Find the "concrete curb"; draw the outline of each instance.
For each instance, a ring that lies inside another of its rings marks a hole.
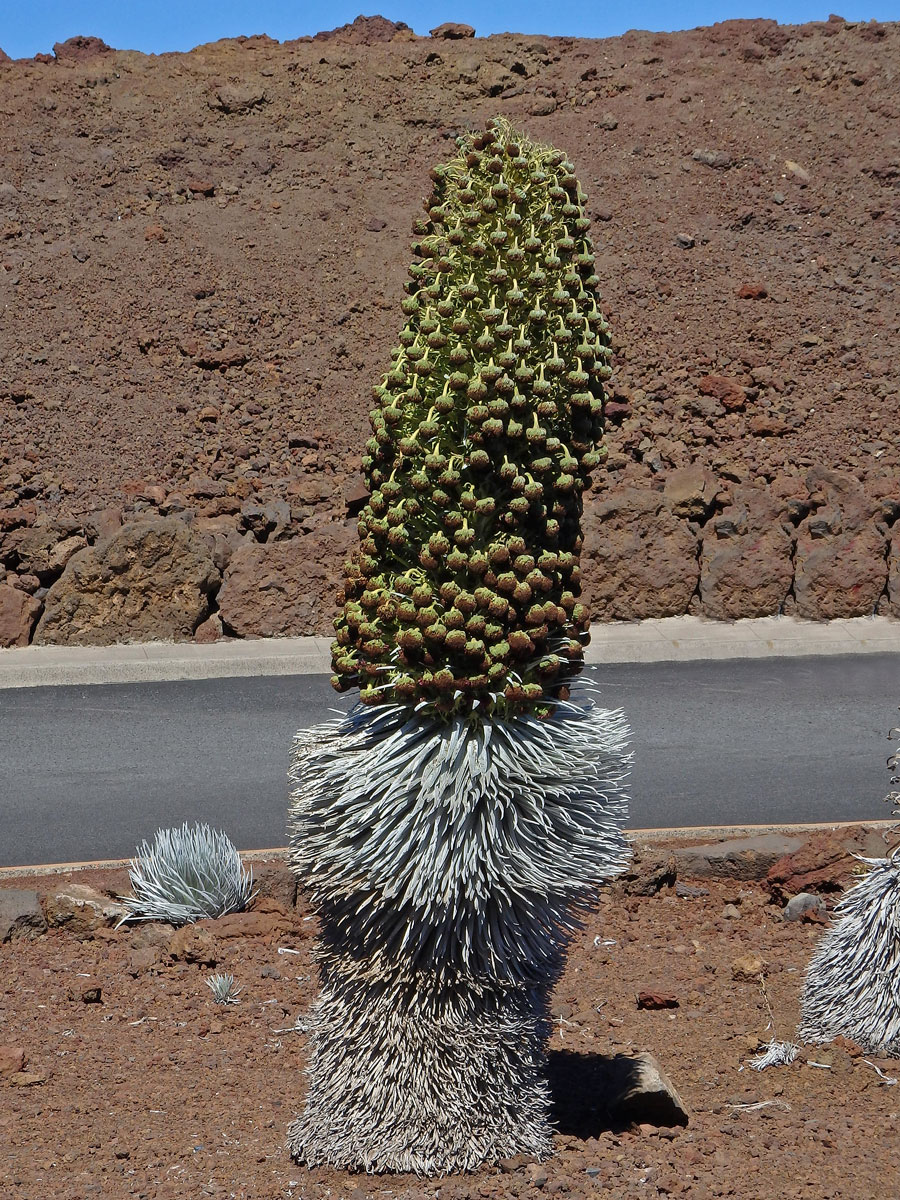
[[[788,823],[732,826],[710,826],[634,829],[627,828],[623,831],[626,838],[634,843],[650,845],[656,842],[701,839],[706,843],[774,833],[788,834],[819,833],[851,827],[861,827],[874,830],[887,830],[895,827],[897,823],[889,820],[866,820],[853,822]],[[73,862],[0,867],[0,882],[6,879],[28,876],[47,876],[87,870],[111,870],[128,868],[131,857],[122,859],[89,860]],[[240,851],[241,859],[250,864],[278,859],[287,860],[289,847],[274,848]]]
[[[25,648],[0,650],[0,689],[28,687],[195,680],[215,678],[313,674],[330,675],[330,637],[299,637],[293,638],[224,641],[205,646],[191,643],[153,643],[99,647],[30,646]],[[595,624],[586,654],[587,664],[673,662],[889,652],[900,653],[900,620],[888,617],[863,617],[819,623],[788,617],[764,617],[727,623],[686,616],[627,623]]]

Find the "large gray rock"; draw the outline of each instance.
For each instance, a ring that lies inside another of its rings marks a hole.
[[[28,889],[0,888],[0,942],[5,942],[17,937],[34,937],[44,932],[47,926],[39,901],[37,892]]]
[[[656,1059],[648,1052],[629,1055],[616,1055],[608,1060],[606,1105],[611,1118],[615,1121],[662,1126],[688,1125],[688,1110],[676,1089]]]
[[[210,548],[204,538],[177,517],[144,520],[124,525],[105,541],[74,554],[64,572],[46,595],[44,612],[33,637],[36,644],[105,645],[118,642],[169,641],[187,640],[210,611],[210,595],[221,581]]]
[[[86,884],[68,883],[45,897],[43,909],[48,925],[52,927],[65,927],[67,931],[77,936],[89,935],[99,928],[113,925],[127,915],[127,907]]]
[[[685,521],[674,516],[662,494],[648,490],[630,489],[616,494],[586,510],[584,520],[584,544],[582,552],[583,592],[596,620],[633,620],[686,614],[698,582],[697,540]]]
[[[783,919],[790,922],[799,920],[806,916],[824,916],[826,912],[826,906],[822,897],[811,893],[801,892],[790,899],[782,910]]]
[[[678,878],[720,878],[740,880],[759,880],[764,878],[776,862],[804,846],[804,838],[771,833],[695,846],[678,848],[673,851]]]
[[[671,1127],[688,1125],[689,1115],[683,1100],[657,1060],[650,1053],[624,1053],[605,1055],[584,1055],[568,1051],[550,1051],[548,1066],[557,1124],[560,1130],[583,1139],[599,1136],[600,1131],[618,1125],[641,1124]]]
[[[355,522],[333,522],[299,538],[262,544],[251,543],[240,546],[231,557],[218,598],[219,614],[227,630],[243,637],[281,636],[332,633],[331,623],[337,611],[337,595],[343,576],[343,565],[358,543]]]

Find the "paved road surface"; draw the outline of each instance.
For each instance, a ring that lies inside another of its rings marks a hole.
[[[0,866],[128,856],[160,827],[202,819],[226,830],[241,849],[285,845],[286,769],[293,730],[326,718],[328,710],[347,705],[320,675],[152,683],[28,688],[0,691]],[[890,811],[880,800],[889,787],[887,730],[897,723],[900,700],[900,659],[894,653],[834,657],[608,665],[595,671],[608,706],[626,708],[634,729],[632,826],[643,827],[885,819]]]

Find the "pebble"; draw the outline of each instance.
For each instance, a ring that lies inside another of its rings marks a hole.
[[[676,1008],[680,1006],[677,997],[669,993],[644,991],[637,995],[637,1008],[645,1010],[655,1010]]]
[[[697,162],[715,169],[727,169],[733,165],[733,161],[731,155],[724,151],[720,150],[696,149],[692,155],[692,159]]]
[[[827,906],[821,896],[809,893],[799,893],[789,900],[782,911],[784,921],[796,921],[806,916],[815,915],[825,915]]]
[[[2,1045],[0,1049],[0,1075],[6,1075],[15,1074],[23,1071],[26,1059],[25,1050],[19,1046]]]

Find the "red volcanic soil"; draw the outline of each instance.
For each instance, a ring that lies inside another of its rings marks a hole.
[[[540,1166],[523,1157],[467,1175],[427,1181],[408,1176],[368,1176],[293,1165],[285,1146],[287,1126],[302,1106],[307,1038],[292,1028],[311,1005],[317,986],[311,951],[316,924],[282,864],[256,864],[263,893],[250,912],[175,930],[164,924],[83,929],[65,924],[0,945],[0,1137],[4,1146],[4,1197],[17,1200],[45,1197],[168,1200],[210,1196],[243,1200],[434,1200],[530,1200],[550,1194],[573,1200],[637,1200],[670,1196],[701,1200],[872,1200],[890,1193],[898,1115],[893,1086],[900,1064],[864,1057],[852,1043],[802,1047],[795,1063],[758,1072],[749,1066],[762,1044],[793,1039],[804,972],[825,920],[786,922],[766,880],[690,879],[690,869],[670,857],[682,842],[645,849],[632,878],[605,891],[599,907],[573,942],[567,969],[554,994],[549,1056],[558,1125],[553,1157]],[[687,1125],[669,1124],[658,1113],[611,1121],[604,1107],[602,1060],[643,1051],[654,1054],[687,1107]],[[242,989],[237,1005],[215,1005],[205,981],[214,971],[231,972]],[[125,872],[82,871],[73,880],[118,894],[129,889]],[[34,888],[47,900],[65,878],[4,879],[2,888]],[[795,857],[824,862],[836,841],[818,836]],[[856,863],[845,855],[816,886],[835,888]]]

